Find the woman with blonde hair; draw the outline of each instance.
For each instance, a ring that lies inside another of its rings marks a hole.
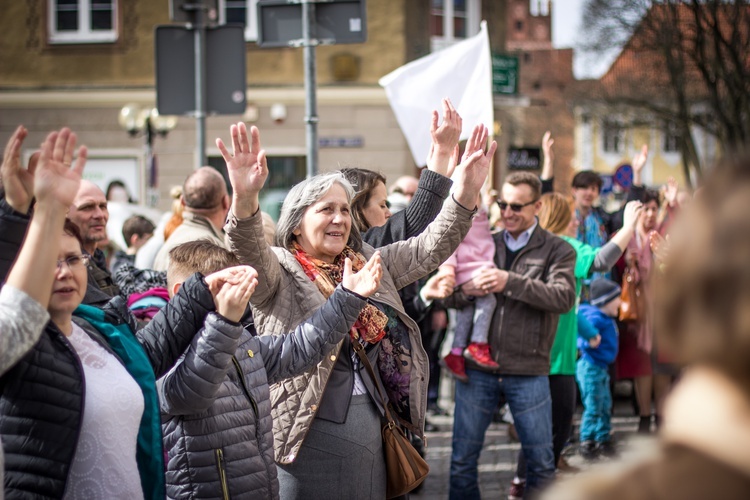
[[[558,236],[570,244],[576,250],[576,262],[575,273],[577,297],[580,297],[583,280],[593,272],[606,272],[611,268],[623,253],[634,233],[641,207],[640,202],[629,202],[625,207],[623,228],[604,246],[596,248],[576,240],[578,221],[574,214],[573,199],[558,193],[546,193],[541,198],[542,205],[538,216],[540,226]],[[557,331],[550,355],[550,391],[552,399],[553,449],[555,457],[555,464],[559,464],[562,449],[570,436],[576,401],[576,364],[578,325],[577,306],[567,313],[560,315]],[[524,477],[525,461],[520,453],[517,474],[518,478]],[[613,452],[613,448],[601,451],[607,453]]]
[[[750,184],[750,155],[740,158],[731,158],[713,168],[701,192],[676,220],[670,234],[670,250],[653,275],[655,330],[662,345],[676,362],[686,367],[681,379],[666,399],[658,451],[617,474],[582,476],[551,489],[546,498],[558,500],[581,500],[670,499],[695,500],[709,498],[728,500],[746,499],[750,490],[750,335]]]

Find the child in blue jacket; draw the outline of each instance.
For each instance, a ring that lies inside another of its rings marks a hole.
[[[615,454],[615,449],[612,441],[610,417],[612,405],[612,400],[610,392],[608,366],[615,360],[618,349],[618,332],[615,320],[619,311],[621,289],[615,282],[601,277],[592,282],[590,289],[590,304],[581,304],[578,315],[595,328],[596,334],[590,338],[583,332],[579,330],[578,347],[582,354],[577,363],[576,378],[579,386],[584,407],[580,430],[580,454],[586,459],[593,459],[600,455],[611,456]]]

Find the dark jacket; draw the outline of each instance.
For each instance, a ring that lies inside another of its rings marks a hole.
[[[520,250],[511,267],[507,284],[503,292],[496,294],[497,303],[490,327],[489,341],[493,358],[500,366],[496,373],[514,375],[547,376],[550,369],[550,353],[557,327],[559,315],[568,311],[574,306],[576,297],[574,274],[576,255],[570,244],[537,226],[526,246]],[[505,269],[506,249],[502,231],[493,236],[496,244],[495,264],[500,269]],[[457,305],[466,304],[463,292],[456,292]],[[467,359],[467,368],[488,371]]]
[[[313,316],[287,335],[255,337],[255,328],[249,331],[214,314],[209,314],[204,331],[194,339],[184,358],[166,375],[157,382],[163,415],[164,443],[168,455],[167,492],[168,498],[278,498],[279,490],[273,447],[273,429],[269,385],[303,372],[318,363],[327,351],[326,346],[338,343],[354,323],[366,301],[338,286],[331,297]]]
[[[26,233],[30,219],[30,214],[23,214],[16,211],[8,204],[3,192],[0,198],[0,281],[4,282],[17,255]],[[103,306],[117,293],[112,293],[117,288],[110,288],[108,284],[113,284],[108,272],[93,264],[93,258],[88,267],[88,287],[83,300],[84,304]],[[105,287],[105,292],[100,288],[100,284]]]
[[[402,241],[422,233],[435,218],[440,211],[445,200],[449,194],[452,182],[449,178],[426,169],[421,174],[415,195],[405,209],[395,213],[388,220],[385,225],[371,228],[362,234],[363,241],[376,248],[382,247],[397,241]],[[406,313],[417,322],[422,321],[430,307],[419,297],[420,282],[414,282],[398,291]]]
[[[382,247],[397,241],[403,241],[411,237],[421,234],[436,217],[449,193],[452,182],[449,178],[429,170],[424,170],[420,177],[418,187],[413,198],[404,210],[397,212],[390,217],[385,225],[368,229],[363,235],[363,241],[375,248]]]
[[[65,491],[69,469],[76,450],[84,405],[84,390],[83,368],[71,344],[53,323],[49,322],[36,346],[15,366],[0,379],[0,433],[6,458],[5,485],[5,498],[62,498]],[[144,328],[135,335],[143,348],[157,377],[165,373],[184,351],[214,305],[212,296],[199,274],[188,279],[173,300]],[[127,324],[133,332],[136,324],[126,308],[125,300],[116,296],[104,309],[106,321],[114,325]],[[111,352],[105,340],[89,328],[83,329]]]

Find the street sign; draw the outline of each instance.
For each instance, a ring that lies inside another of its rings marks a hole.
[[[206,29],[205,45],[206,49],[206,94],[206,113],[211,114],[243,114],[246,107],[246,66],[244,28],[240,25],[224,25]],[[185,26],[171,25],[157,26],[155,35],[157,108],[161,115],[183,115],[195,112],[196,99],[195,94],[195,69],[194,30]]]
[[[492,76],[493,94],[513,95],[518,93],[519,65],[519,61],[518,57],[498,54],[492,54]]]
[[[628,192],[633,184],[633,170],[631,165],[627,164],[620,165],[615,171],[613,178],[613,182],[624,190]]]
[[[323,2],[314,2],[315,20],[313,31],[315,40],[320,44],[333,44],[364,43],[367,37],[366,22],[366,0],[327,0]],[[303,37],[302,28],[302,3],[290,3],[286,0],[259,0],[257,5],[258,19],[258,46],[270,48],[274,47],[301,46]]]
[[[197,8],[205,8],[210,17],[213,12],[214,17],[218,11],[218,0],[169,0],[169,4],[170,20],[179,23],[194,23],[194,10]]]
[[[529,148],[509,148],[508,153],[507,160],[508,170],[536,170],[540,168],[541,162],[541,149],[539,148],[527,147]]]
[[[600,174],[600,177],[602,181],[602,187],[600,191],[600,195],[607,195],[613,191],[614,183],[614,175]]]

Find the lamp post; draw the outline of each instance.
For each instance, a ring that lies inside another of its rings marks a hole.
[[[177,118],[173,116],[160,116],[156,108],[141,107],[132,103],[124,106],[120,111],[118,119],[119,124],[132,137],[143,136],[144,166],[141,172],[141,190],[145,195],[147,205],[153,207],[157,206],[159,198],[157,186],[157,170],[153,150],[153,142],[156,135],[164,137],[177,125]],[[145,180],[148,174],[148,181]]]

